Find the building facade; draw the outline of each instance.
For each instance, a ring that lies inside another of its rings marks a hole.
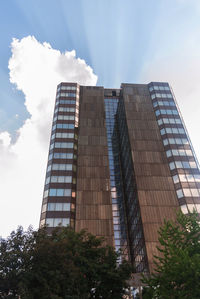
[[[136,273],[153,271],[153,255],[157,254],[158,236],[157,232],[164,219],[175,219],[175,211],[180,208],[186,214],[195,208],[200,214],[200,172],[198,163],[172,90],[168,83],[153,82],[149,84],[122,84],[120,89],[105,89],[101,87],[83,86],[73,83],[62,83],[58,85],[55,106],[44,192],[40,222],[40,226],[46,225],[50,233],[55,226],[72,226],[77,231],[85,229],[97,236],[103,236],[108,244],[122,250],[123,257],[131,261],[135,268]]]

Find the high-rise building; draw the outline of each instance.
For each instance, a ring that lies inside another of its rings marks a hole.
[[[158,237],[157,231],[162,224],[164,219],[175,219],[175,211],[180,207],[183,213],[187,213],[195,208],[200,214],[200,169],[172,90],[168,83],[153,82],[149,84],[122,84],[120,89],[104,89],[103,87],[83,86],[73,83],[62,83],[58,85],[55,106],[45,184],[40,225],[46,225],[49,232],[58,225],[66,226],[70,225],[77,231],[86,228],[90,232],[98,236],[103,236],[108,244],[122,249],[124,257],[132,261],[136,272],[152,271],[153,255],[157,253]]]

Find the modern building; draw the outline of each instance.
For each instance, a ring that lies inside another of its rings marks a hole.
[[[157,254],[158,236],[157,232],[164,219],[174,219],[176,210],[180,207],[183,213],[187,213],[195,208],[200,214],[200,173],[199,166],[172,90],[168,83],[153,82],[149,84],[122,84],[120,89],[104,89],[103,87],[83,86],[73,83],[62,83],[58,85],[54,113],[41,216],[40,225],[46,225],[50,233],[53,228],[59,225],[66,226],[70,225],[77,231],[86,228],[90,232],[98,236],[103,236],[108,244],[122,249],[124,257],[132,261],[136,273],[152,271],[153,254]]]

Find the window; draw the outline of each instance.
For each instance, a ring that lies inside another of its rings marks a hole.
[[[42,197],[46,198],[48,195],[48,190],[45,190],[44,192],[44,196]]]
[[[49,196],[62,196],[60,197],[65,196],[71,196],[71,189],[56,189],[50,188],[49,191]]]
[[[50,183],[50,177],[47,177],[45,183],[45,185]]]
[[[158,102],[154,102],[153,105],[153,107],[157,107],[158,106]]]
[[[46,218],[46,225],[50,227],[64,226],[68,226],[70,223],[70,219],[68,218]]]
[[[46,221],[46,225],[50,227],[53,227],[54,225],[54,219],[52,218],[47,218]]]
[[[40,227],[44,226],[45,224],[45,219],[42,219],[40,222]]]
[[[159,116],[160,115],[160,111],[158,110],[155,111],[156,116]]]
[[[166,133],[166,132],[164,128],[161,130],[160,131],[161,135],[167,134]]]
[[[176,128],[172,128],[171,130],[173,134],[178,134],[178,129]]]
[[[66,100],[62,99],[62,101],[60,98],[58,101],[57,99],[56,105],[61,104],[74,104],[72,105],[77,104],[75,100],[68,100],[64,99]]]
[[[161,97],[163,96],[159,93],[156,93],[156,97],[162,98]]]
[[[120,244],[120,240],[118,239],[116,240],[115,241],[115,245],[119,246]],[[117,226],[118,226],[118,225],[117,224]]]
[[[76,93],[71,93],[61,92],[60,95],[62,97],[76,97]]]
[[[192,174],[186,174],[186,179],[187,177],[188,182],[194,182],[194,178]]]
[[[71,153],[59,153],[55,152],[53,155],[53,158],[56,159],[73,159],[73,154]]]
[[[196,182],[200,182],[200,175],[196,174],[195,173],[194,178]]]
[[[189,162],[190,167],[193,168],[197,168],[197,166],[195,162]]]
[[[168,145],[168,139],[164,139],[163,142],[164,146]]]
[[[48,203],[48,211],[70,211],[70,203]]]
[[[60,90],[76,90],[76,86],[71,86],[61,85]]]
[[[63,203],[63,211],[70,211],[70,203]]]
[[[173,149],[172,152],[173,156],[178,156],[179,154],[178,150]]]
[[[170,165],[169,166],[171,170],[175,169],[175,164],[176,163],[172,162],[168,164]]]
[[[173,115],[178,115],[178,111],[176,110],[172,110]]]
[[[183,128],[178,128],[179,133],[181,134],[185,134],[185,132]]]
[[[185,161],[183,161],[182,164],[183,164],[183,168],[190,168],[190,166],[189,162]]]
[[[179,179],[178,175],[176,175],[171,178],[173,178],[174,184],[179,183]]]
[[[183,197],[183,193],[182,189],[178,189],[180,190],[176,190],[177,196],[178,198],[182,198]]]
[[[167,158],[168,157],[172,156],[172,152],[173,151],[170,150],[166,151]]]
[[[55,124],[56,128],[61,129],[74,129],[74,124],[60,123],[56,125]]]
[[[53,144],[55,148],[73,148],[74,144],[70,142],[56,142]]]
[[[57,134],[53,137],[60,138],[74,138],[74,134],[72,133],[55,133]]]
[[[183,214],[187,214],[188,212],[187,206],[185,205],[181,205],[180,208],[181,206],[181,210]]]
[[[72,181],[72,176],[52,176],[51,178],[51,182],[54,183],[71,183]]]
[[[55,134],[52,134],[51,136],[51,140],[55,138]]]
[[[44,204],[42,207],[42,213],[46,212],[47,208],[47,204]]]
[[[184,175],[179,175],[180,181],[183,182],[187,182],[187,179],[185,175],[183,174]]]
[[[184,138],[182,140],[183,144],[189,144],[188,140]]]
[[[179,149],[181,150],[178,150],[180,156],[185,156],[186,154],[185,155],[185,150]]]
[[[172,129],[170,128],[166,128],[166,132],[169,134],[172,134]]]
[[[75,112],[75,108],[69,107],[59,107],[58,110],[60,112]]]
[[[51,160],[53,158],[53,154],[51,154],[53,153],[49,154],[48,160]]]
[[[181,124],[181,120],[179,119],[175,119],[175,123],[177,124]]]
[[[57,119],[60,120],[75,120],[75,116],[73,115],[58,115]]]
[[[179,138],[175,138],[176,144],[181,145],[182,143],[182,139]]]
[[[61,170],[68,171],[72,171],[72,164],[52,164],[52,170]]]
[[[190,189],[186,189],[184,188],[183,190],[185,198],[186,197],[190,197],[191,195]]]
[[[51,170],[52,166],[53,165],[48,165],[47,169],[47,173],[48,172]]]
[[[175,139],[171,138],[169,138],[169,144],[175,144]]]
[[[176,161],[175,164],[176,164],[176,168],[182,168],[182,164],[181,161]]]
[[[120,238],[120,232],[118,231],[114,231],[114,237],[116,238]]]
[[[195,210],[195,205],[193,204],[187,204],[188,208],[189,211],[192,212],[193,212],[194,208]]]
[[[199,193],[197,189],[191,189],[192,196],[194,197],[198,197],[199,195]]]
[[[196,209],[199,214],[200,212],[200,204],[196,204],[195,207],[196,205]]]
[[[192,156],[193,155],[191,150],[186,150],[186,155],[188,156]]]
[[[166,110],[162,109],[161,108],[161,112],[160,110],[161,114],[168,114]]]

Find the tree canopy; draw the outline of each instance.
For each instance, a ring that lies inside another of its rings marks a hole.
[[[126,287],[126,282],[131,273],[131,267],[127,262],[117,263],[119,255],[112,247],[104,246],[104,239],[96,237],[84,231],[77,233],[69,228],[61,228],[57,229],[49,236],[44,229],[35,232],[31,228],[24,233],[23,227],[19,227],[16,232],[12,232],[8,239],[0,239],[0,298],[19,298],[24,299],[45,298],[49,299],[70,298],[76,299],[81,298],[111,298],[115,299],[122,298]]]
[[[144,278],[144,282],[149,286],[144,289],[143,295],[144,299],[156,298],[157,299],[183,299],[185,298],[200,299],[200,232],[199,215],[195,212],[188,215],[185,215],[178,211],[176,222],[170,221],[166,221],[159,231],[159,244],[158,249],[161,255],[155,257],[155,272],[149,277]]]

